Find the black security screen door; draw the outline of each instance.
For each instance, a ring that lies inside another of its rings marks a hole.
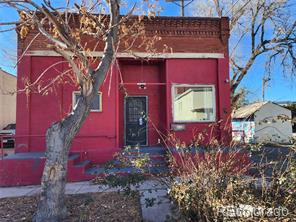
[[[146,146],[148,141],[147,140],[147,119],[146,121],[147,113],[147,97],[145,96],[129,96],[125,98],[125,145],[135,145]]]

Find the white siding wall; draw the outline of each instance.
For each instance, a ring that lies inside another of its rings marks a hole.
[[[271,121],[271,120],[280,115],[285,115],[291,118],[291,111],[275,104],[271,103],[266,103],[268,104],[263,105],[260,110],[258,110],[255,114],[255,138],[256,142],[269,142],[267,141],[282,143],[287,143],[289,142],[289,138],[292,137],[292,126],[290,121],[287,121],[283,122],[280,120]],[[268,123],[264,123],[261,121],[267,118],[269,120]]]

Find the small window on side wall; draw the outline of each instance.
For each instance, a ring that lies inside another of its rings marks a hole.
[[[173,118],[174,122],[214,122],[216,118],[215,116],[216,112],[215,111],[215,90],[214,86],[210,85],[175,85],[172,87],[173,95]]]
[[[99,92],[98,93],[94,99],[94,100],[91,106],[91,110],[89,111],[94,112],[102,112],[102,94],[103,93]],[[79,98],[80,94],[80,92],[78,91],[74,91],[73,94],[73,108],[74,108]]]

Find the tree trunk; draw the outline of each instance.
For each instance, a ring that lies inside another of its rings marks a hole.
[[[42,221],[46,222],[61,221],[66,217],[67,210],[65,204],[64,195],[66,180],[67,166],[69,149],[69,145],[65,144],[66,138],[64,137],[70,136],[65,133],[60,122],[54,124],[48,129],[46,137],[47,151],[46,156],[47,158],[42,179],[42,191],[40,201],[38,205],[38,209],[33,221]]]
[[[46,160],[42,180],[42,191],[36,214],[34,215],[33,222],[58,222],[63,220],[67,215],[67,211],[65,203],[65,190],[67,171],[68,156],[72,141],[80,129],[89,113],[92,102],[97,94],[98,90],[102,84],[111,65],[114,54],[114,47],[118,40],[119,4],[118,0],[110,0],[109,3],[111,13],[110,16],[110,30],[107,36],[105,44],[104,53],[98,66],[94,71],[90,66],[88,69],[90,79],[89,79],[81,85],[81,95],[73,112],[62,120],[54,124],[47,130],[46,137]]]
[[[33,219],[34,222],[55,222],[62,221],[67,215],[67,211],[65,203],[65,189],[67,170],[68,157],[71,143],[81,127],[89,113],[91,102],[96,94],[97,90],[94,89],[92,93],[87,97],[80,96],[75,110],[68,116],[64,119],[54,124],[47,130],[46,137],[46,161],[41,184],[42,186],[42,191],[37,211]]]

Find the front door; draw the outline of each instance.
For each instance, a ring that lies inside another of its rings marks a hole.
[[[133,145],[146,146],[148,145],[147,134],[147,111],[148,97],[146,96],[129,96],[125,98],[125,145]]]

